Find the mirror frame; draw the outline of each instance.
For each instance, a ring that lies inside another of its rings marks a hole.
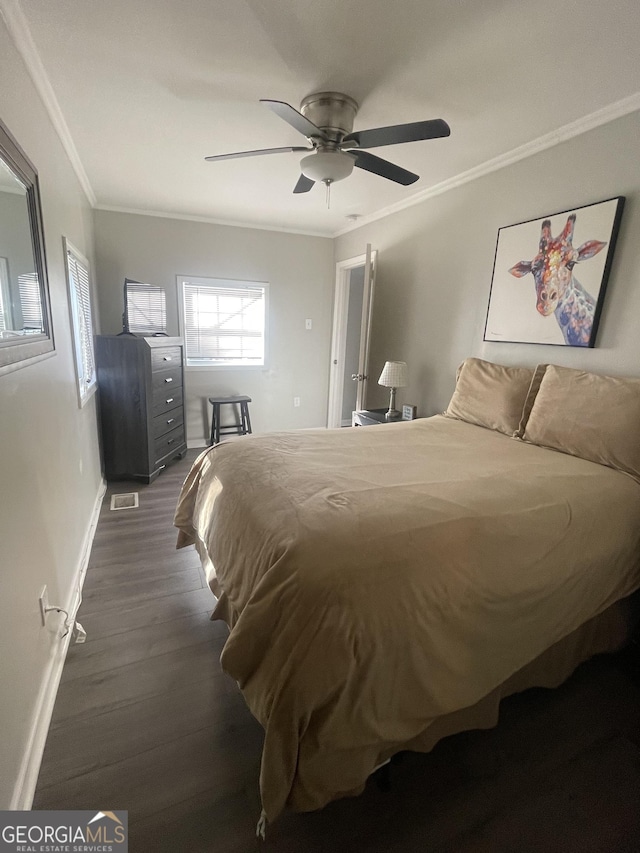
[[[44,237],[44,231],[38,177],[37,171],[4,124],[0,120],[0,157],[8,167],[25,187],[35,269],[39,281],[44,333],[31,336],[26,340],[19,338],[0,342],[0,374],[7,373],[54,354],[55,346],[52,323]]]

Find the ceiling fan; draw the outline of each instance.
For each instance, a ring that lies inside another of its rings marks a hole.
[[[264,99],[259,101],[306,137],[311,147],[293,146],[238,152],[205,157],[209,162],[285,152],[312,152],[300,160],[301,174],[293,193],[307,193],[317,182],[322,182],[328,186],[347,177],[352,173],[354,166],[406,186],[418,180],[419,176],[363,149],[450,136],[450,128],[444,120],[436,119],[353,132],[353,122],[359,106],[353,98],[337,92],[321,92],[304,97],[299,111],[286,102]]]

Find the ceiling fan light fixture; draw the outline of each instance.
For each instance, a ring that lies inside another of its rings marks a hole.
[[[301,173],[314,182],[322,182],[326,184],[334,183],[350,176],[355,164],[355,156],[338,150],[327,150],[325,151],[318,151],[303,158],[300,163]]]

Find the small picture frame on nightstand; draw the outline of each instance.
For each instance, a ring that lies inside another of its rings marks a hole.
[[[402,405],[402,420],[411,420],[416,419],[417,415],[417,407],[412,405]]]

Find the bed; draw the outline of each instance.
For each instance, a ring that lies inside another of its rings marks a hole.
[[[177,508],[178,548],[195,543],[217,602],[211,618],[224,620],[231,629],[221,657],[222,668],[236,680],[252,712],[265,729],[260,781],[263,815],[271,822],[287,807],[300,811],[318,809],[337,797],[359,794],[374,769],[401,749],[428,751],[445,735],[496,724],[500,698],[532,686],[556,687],[591,655],[621,647],[628,639],[632,621],[631,596],[640,586],[640,449],[637,428],[640,418],[640,380],[603,377],[551,365],[529,370],[467,359],[459,372],[452,401],[444,415],[369,428],[301,431],[244,437],[211,447],[199,456],[185,481]]]

